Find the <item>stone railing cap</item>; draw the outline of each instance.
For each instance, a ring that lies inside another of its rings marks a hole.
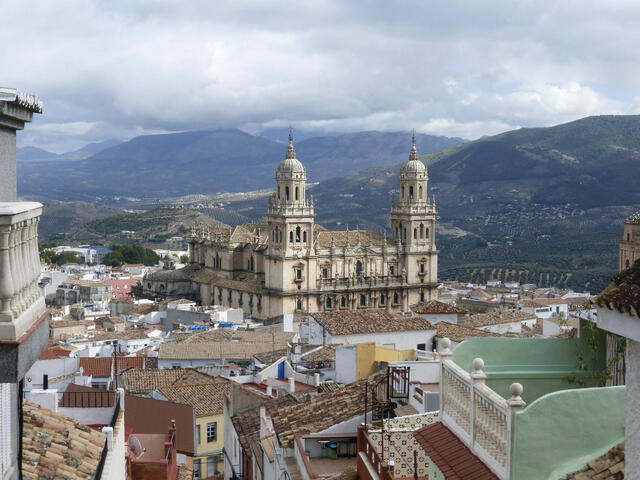
[[[38,202],[0,202],[0,217],[13,216],[39,209],[42,209],[43,205]]]

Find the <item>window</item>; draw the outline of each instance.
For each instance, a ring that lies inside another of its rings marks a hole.
[[[289,186],[286,186],[285,189],[285,195],[287,202],[290,198]]]
[[[391,275],[391,276],[395,275],[395,267],[394,265],[390,265],[389,268],[389,275]]]
[[[399,297],[398,293],[394,293],[393,296],[393,303],[394,305],[398,305],[399,301]]]
[[[420,238],[424,238],[424,225],[422,224],[420,224]]]
[[[201,473],[201,459],[194,459],[193,466],[193,477],[194,479],[198,479],[202,478]]]
[[[294,238],[293,234],[294,235],[293,231],[290,231],[289,234],[289,242],[293,244]]]
[[[417,239],[417,228],[414,228],[413,236],[414,240]]]
[[[360,275],[362,272],[362,262],[359,260],[357,260],[355,266],[355,271],[356,275]]]
[[[332,307],[332,301],[331,297],[327,297],[325,301],[325,306],[327,309],[331,309]]]
[[[362,294],[360,296],[360,306],[366,306],[366,295]]]
[[[201,432],[200,425],[197,425],[194,427],[195,429],[196,445],[199,445],[201,441]]]
[[[213,442],[217,440],[217,422],[213,422],[211,423],[207,423],[207,442]]]
[[[421,198],[422,200],[423,191],[422,186],[419,186],[419,191],[418,189],[419,194],[418,196],[420,200]]]
[[[410,199],[413,199],[414,193],[413,186],[410,186],[409,189],[409,195]]]
[[[346,308],[347,306],[347,298],[343,296],[342,295],[340,302],[341,308]]]
[[[297,299],[296,302],[296,309],[300,311],[302,310],[302,301],[301,299]]]
[[[425,298],[424,292],[422,290],[420,293],[420,301],[423,302],[424,302]]]
[[[207,476],[210,477],[212,476],[219,475],[218,466],[218,456],[211,456],[207,458]]]
[[[381,294],[380,299],[380,305],[383,306],[385,305],[385,295],[383,294]]]
[[[306,244],[307,238],[307,234],[306,230],[304,231],[303,232],[303,242],[305,242]]]
[[[420,274],[424,274],[425,272],[425,264],[421,262],[419,265],[419,270]]]
[[[327,279],[328,277],[328,268],[324,267],[321,270],[321,275],[323,279]]]
[[[296,280],[302,280],[302,268],[296,268]]]
[[[301,228],[298,226],[295,231],[296,231],[295,240],[296,242],[300,242],[301,240]]]

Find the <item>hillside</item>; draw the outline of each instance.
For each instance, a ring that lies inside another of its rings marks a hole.
[[[425,162],[429,165],[430,191],[436,197],[441,227],[456,227],[470,234],[465,237],[439,236],[441,278],[486,280],[492,268],[504,270],[493,274],[524,279],[549,278],[548,283],[597,290],[604,287],[615,270],[618,238],[623,220],[640,207],[640,116],[598,116],[548,128],[522,129],[471,142],[437,155],[424,155]],[[311,190],[316,200],[317,221],[330,228],[342,226],[381,229],[388,225],[388,209],[392,194],[397,193],[399,164],[375,167],[321,182]],[[260,199],[231,205],[252,218],[260,218],[265,212],[265,202]]]
[[[141,136],[99,152],[88,159],[79,161],[25,162],[19,165],[18,187],[21,195],[34,199],[78,200],[102,203],[116,203],[115,197],[154,198],[176,197],[195,193],[238,192],[270,188],[273,183],[274,170],[283,157],[286,148],[284,144],[236,130],[224,130],[187,132],[173,134]],[[410,142],[408,133],[361,132],[361,133],[307,139],[296,143],[298,154],[307,163],[310,182],[326,179],[340,172],[347,174],[369,166],[401,161]],[[417,141],[422,151],[431,152],[462,143],[462,139],[417,135]]]
[[[45,203],[42,216],[38,227],[39,239],[40,243],[54,241],[63,241],[66,239],[72,239],[77,231],[81,229],[88,223],[101,218],[117,215],[123,213],[121,209],[103,206],[98,206],[93,204],[82,202],[63,202],[53,201]]]

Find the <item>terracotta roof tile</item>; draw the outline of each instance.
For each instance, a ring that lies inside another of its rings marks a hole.
[[[40,356],[38,360],[46,360],[57,359],[66,357],[70,357],[71,350],[58,346],[52,346],[45,349]]]
[[[435,300],[432,300],[428,302],[421,302],[410,307],[411,311],[418,314],[465,314],[469,313],[465,310],[449,304]]]
[[[614,277],[611,284],[594,300],[599,306],[640,317],[640,260],[638,260],[628,269],[623,271]]]
[[[165,386],[160,387],[158,390],[168,401],[191,405],[195,409],[197,417],[215,415],[223,413],[225,395],[230,391],[230,385],[231,379],[224,382],[220,381],[208,383],[194,384],[184,384]]]
[[[336,353],[335,349],[337,345],[326,345],[302,355],[301,359],[304,361],[313,362],[318,362],[335,361]]]
[[[94,479],[105,443],[106,435],[90,428],[64,416],[43,408],[26,400],[23,404],[22,471],[24,478],[66,478],[73,479],[77,478]]]
[[[215,343],[164,343],[160,345],[158,356],[159,359],[228,359],[232,360],[251,359],[254,355],[259,353],[270,352],[274,349],[283,348],[286,344],[270,343],[220,342]]]
[[[463,325],[458,325],[445,322],[440,322],[435,325],[436,331],[436,336],[442,338],[446,337],[455,342],[461,342],[467,338],[474,337],[498,337],[502,335]]]
[[[462,325],[475,327],[502,324],[506,323],[519,322],[536,318],[535,314],[527,313],[519,310],[509,309],[497,309],[485,313],[481,313],[472,315],[459,319],[459,324]]]
[[[85,376],[106,377],[111,375],[113,363],[113,357],[81,357],[79,365],[83,370]],[[144,358],[136,356],[134,357],[130,357],[116,356],[117,373],[121,372],[126,369],[131,368],[142,368]]]
[[[194,369],[184,368],[176,368],[172,369],[134,369],[128,370],[121,375],[123,386],[128,393],[133,394],[145,395],[152,391],[165,386],[176,385],[199,384],[207,382],[215,383],[218,382],[226,382],[226,380],[210,376]]]
[[[481,461],[472,453],[456,435],[440,422],[438,422],[413,432],[416,440],[429,457],[437,466],[448,480],[498,480],[497,476]]]
[[[310,314],[319,324],[323,325],[331,335],[347,335],[369,333],[408,331],[431,330],[435,328],[432,324],[423,318],[391,313],[383,310],[369,309],[364,310],[350,311],[321,312]]]
[[[562,480],[585,480],[594,479],[618,480],[624,478],[625,468],[625,459],[624,442],[617,445],[603,455],[588,462],[584,468],[563,477]]]

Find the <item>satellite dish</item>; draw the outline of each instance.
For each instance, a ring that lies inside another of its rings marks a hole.
[[[128,441],[128,448],[131,454],[133,455],[134,459],[138,459],[146,452],[146,448],[143,448],[138,438],[134,435],[130,435]]]

